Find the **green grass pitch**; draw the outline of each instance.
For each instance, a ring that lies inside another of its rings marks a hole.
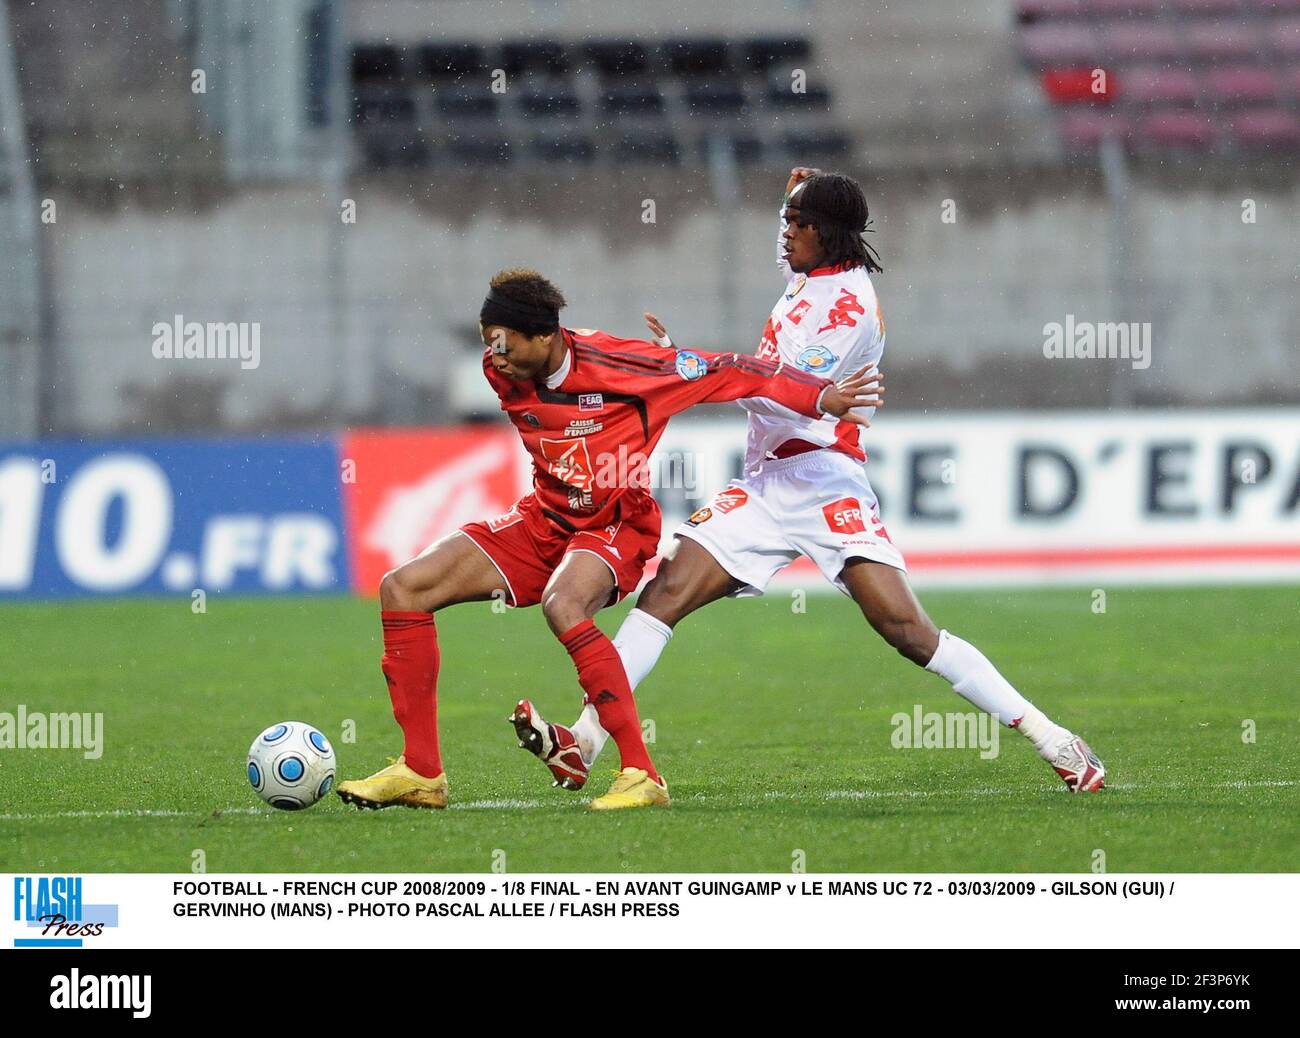
[[[570,722],[580,703],[572,666],[536,609],[495,614],[486,603],[440,613],[442,746],[453,798],[453,810],[358,812],[332,796],[305,813],[266,808],[246,784],[243,758],[253,735],[272,722],[297,718],[319,726],[337,746],[340,778],[366,775],[401,749],[378,664],[380,641],[376,603],[345,598],[231,599],[210,595],[206,614],[194,615],[187,599],[0,606],[0,710],[104,712],[104,756],[86,761],[78,750],[0,750],[0,871],[189,871],[199,850],[209,871],[487,872],[503,851],[506,871],[789,871],[799,851],[809,872],[1089,871],[1100,849],[1108,871],[1294,871],[1300,863],[1300,644],[1297,588],[1110,589],[1105,614],[1094,614],[1090,589],[947,592],[922,595],[935,621],[977,644],[1038,706],[1087,737],[1108,765],[1110,787],[1097,796],[1071,797],[1023,738],[1005,732],[999,757],[984,761],[975,750],[894,749],[890,718],[899,711],[969,709],[943,681],[905,662],[880,641],[841,595],[808,595],[805,613],[794,612],[790,594],[714,605],[684,622],[656,671],[638,693],[643,719],[654,720],[656,757],[675,797],[673,809],[597,814],[584,810],[591,791],[604,792],[614,763],[612,745],[582,794],[553,789],[543,766],[517,747],[506,719],[516,697],[530,695],[546,715]],[[612,634],[624,610],[619,608],[598,621]],[[1255,742],[1243,741],[1244,721],[1254,722]],[[355,743],[342,738],[347,721],[355,724]]]

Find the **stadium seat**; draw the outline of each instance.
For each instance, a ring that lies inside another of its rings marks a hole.
[[[511,142],[502,136],[473,134],[474,135],[454,135],[449,141],[447,147],[448,154],[455,160],[471,165],[508,165],[512,158]]]
[[[360,147],[367,165],[378,169],[423,167],[429,165],[433,154],[432,149],[421,132],[413,128],[405,130],[383,128],[378,132],[368,132],[361,138]]]
[[[747,100],[743,90],[735,81],[723,81],[692,84],[686,88],[684,99],[693,114],[738,116],[747,108]]]
[[[1185,51],[1183,40],[1178,30],[1172,25],[1140,22],[1130,23],[1120,21],[1102,27],[1100,53],[1110,60],[1121,59],[1145,61],[1168,60],[1182,57]]]
[[[1067,150],[1073,152],[1094,151],[1109,133],[1121,140],[1128,138],[1129,130],[1127,122],[1123,117],[1104,110],[1090,109],[1073,109],[1062,114],[1059,126],[1062,142]]]
[[[1116,94],[1120,101],[1131,104],[1142,105],[1168,104],[1179,105],[1191,105],[1196,103],[1200,96],[1200,83],[1198,77],[1187,69],[1171,68],[1159,66],[1141,66],[1127,69],[1117,74]]]
[[[823,110],[829,108],[831,99],[829,90],[819,84],[806,83],[804,92],[800,93],[793,90],[791,81],[783,81],[779,79],[769,85],[766,95],[769,104],[776,109],[793,110]]]
[[[835,131],[810,131],[800,130],[786,133],[782,138],[782,144],[792,157],[806,156],[810,158],[841,158],[849,154],[852,148],[852,142],[846,134]]]
[[[613,146],[613,158],[620,163],[646,163],[676,165],[680,157],[678,146],[674,137],[666,132],[625,133]]]
[[[1300,56],[1300,18],[1288,18],[1275,21],[1270,30],[1270,42],[1274,50],[1287,57]]]
[[[1104,17],[1116,16],[1130,18],[1157,15],[1167,0],[1083,0],[1080,13]],[[1231,0],[1221,0],[1221,2],[1231,2]]]
[[[1094,70],[1085,68],[1051,69],[1042,74],[1043,87],[1049,99],[1057,104],[1106,104],[1112,100],[1116,91],[1115,80],[1109,75],[1103,80],[1094,76]],[[1093,88],[1098,84],[1105,88],[1100,92]]]
[[[549,87],[530,86],[520,93],[518,99],[518,106],[525,115],[534,118],[546,118],[569,119],[580,117],[582,110],[582,105],[576,93],[566,81],[559,81]]]
[[[486,86],[482,87],[451,87],[437,92],[434,105],[443,117],[449,119],[492,119],[498,114],[499,95],[494,94]]]
[[[1290,150],[1300,148],[1300,116],[1283,109],[1241,112],[1230,120],[1231,135],[1235,143],[1244,148],[1283,148]]]
[[[1020,48],[1026,59],[1041,68],[1067,66],[1098,61],[1103,51],[1098,37],[1091,27],[1078,24],[1044,24],[1026,27],[1019,35]]]
[[[351,64],[352,81],[357,84],[383,82],[395,82],[402,77],[402,54],[398,47],[390,45],[360,45],[353,48]]]
[[[1017,5],[1016,16],[1018,21],[1023,24],[1032,24],[1041,19],[1069,17],[1079,14],[1083,0],[1021,0]]]
[[[358,124],[391,123],[410,123],[416,120],[416,104],[409,92],[399,85],[365,85],[358,86],[353,105],[354,119]]]
[[[1231,15],[1240,13],[1242,5],[1241,0],[1163,0],[1164,5],[1174,10],[1193,15]]]
[[[561,162],[590,163],[594,159],[596,152],[595,146],[590,137],[580,134],[568,134],[557,136],[537,136],[532,139],[529,150],[532,157],[543,162],[557,161]]]
[[[1239,104],[1276,101],[1280,92],[1279,77],[1271,69],[1255,67],[1233,67],[1235,68],[1211,69],[1206,76],[1206,95],[1209,100],[1225,104]]]
[[[1236,59],[1243,60],[1258,56],[1263,46],[1263,37],[1256,25],[1240,22],[1221,21],[1217,22],[1194,22],[1188,25],[1186,37],[1189,51],[1194,58],[1211,60]]]
[[[733,66],[726,38],[692,38],[666,40],[660,47],[660,62],[676,76],[714,76],[730,74]]]
[[[768,37],[749,40],[742,46],[742,67],[747,72],[765,73],[775,67],[793,66],[807,61],[811,54],[811,45],[807,39],[796,37]]]
[[[423,44],[416,49],[418,73],[424,78],[432,80],[458,79],[483,70],[486,66],[483,47],[472,43],[456,44]]]
[[[1218,129],[1214,119],[1202,113],[1190,112],[1163,112],[1150,114],[1141,121],[1138,137],[1163,147],[1187,150],[1210,150],[1218,139]]]
[[[657,84],[649,82],[638,84],[612,86],[606,90],[601,100],[601,107],[605,113],[613,115],[662,115],[665,107],[663,96]]]
[[[527,71],[538,71],[553,75],[563,75],[569,71],[570,63],[568,52],[562,42],[552,40],[514,41],[502,44],[500,55],[500,67],[511,76]]]
[[[583,49],[589,59],[603,76],[609,77],[645,73],[649,67],[647,48],[640,42],[633,40],[606,40],[586,43]]]

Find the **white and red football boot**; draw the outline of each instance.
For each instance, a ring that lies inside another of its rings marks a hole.
[[[1094,792],[1103,788],[1105,773],[1104,765],[1081,737],[1069,733],[1067,738],[1059,743],[1048,760],[1071,792]]]
[[[570,729],[562,725],[547,723],[528,699],[519,700],[514,711],[508,719],[513,725],[521,747],[536,755],[551,771],[555,785],[568,790],[580,790],[588,779],[589,765],[582,757],[576,737]]]

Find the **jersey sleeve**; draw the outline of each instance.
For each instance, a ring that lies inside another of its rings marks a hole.
[[[830,380],[807,374],[782,363],[734,353],[718,353],[700,350],[679,350],[676,355],[674,377],[661,384],[657,403],[671,415],[700,403],[732,401],[747,397],[762,397],[807,417],[822,417],[818,403]]]

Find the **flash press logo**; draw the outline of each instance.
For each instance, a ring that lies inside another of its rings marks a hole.
[[[88,904],[84,902],[82,878],[77,876],[15,876],[13,888],[13,919],[16,924],[40,931],[40,935],[26,938],[14,937],[14,947],[82,947],[84,938],[102,936],[105,927],[118,927],[118,904]]]

